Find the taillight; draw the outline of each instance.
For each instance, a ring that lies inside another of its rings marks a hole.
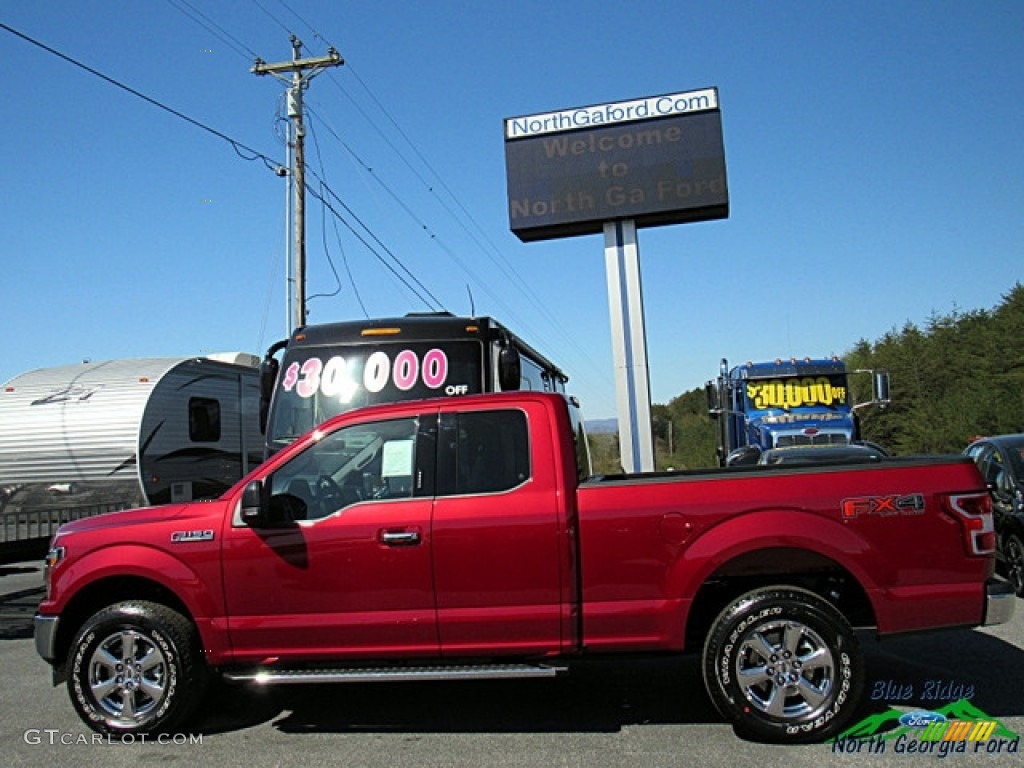
[[[964,544],[967,554],[973,556],[990,556],[996,551],[996,534],[994,528],[991,501],[988,493],[950,495],[947,499],[950,513],[960,523],[964,539]]]

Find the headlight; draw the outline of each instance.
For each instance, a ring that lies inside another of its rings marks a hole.
[[[66,552],[64,546],[51,546],[45,558],[44,562],[45,566],[44,571],[45,593],[47,602],[52,598],[52,577],[53,569],[65,558]]]
[[[55,546],[49,550],[45,558],[45,567],[48,569],[52,569],[64,559],[65,555],[65,548],[62,546]]]

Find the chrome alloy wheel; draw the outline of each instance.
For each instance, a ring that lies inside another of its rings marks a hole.
[[[743,635],[735,660],[735,673],[737,682],[747,702],[761,712],[769,716],[786,720],[812,717],[827,706],[830,693],[835,683],[836,667],[832,654],[823,638],[811,628],[799,622],[778,620],[762,623]]]
[[[135,630],[123,629],[110,635],[97,645],[88,661],[88,686],[96,702],[114,725],[128,727],[145,722],[158,709],[167,692],[168,664],[165,655],[153,641]]]

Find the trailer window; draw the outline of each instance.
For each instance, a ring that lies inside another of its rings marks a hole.
[[[221,433],[220,402],[214,399],[193,397],[189,401],[189,437],[192,442],[219,442]]]

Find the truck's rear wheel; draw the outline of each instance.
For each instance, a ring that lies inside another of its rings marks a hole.
[[[733,600],[714,621],[705,644],[703,662],[705,684],[712,701],[723,716],[732,721],[738,733],[758,740],[793,743],[822,740],[838,733],[854,713],[863,684],[865,663],[850,625],[834,606],[810,591],[780,585],[756,590]]]
[[[81,628],[70,649],[68,689],[71,700],[80,717],[91,728],[102,733],[133,734],[164,732],[181,723],[195,708],[205,683],[206,670],[198,652],[197,634],[191,622],[178,613],[162,605],[145,601],[130,601],[116,604],[94,614]]]

